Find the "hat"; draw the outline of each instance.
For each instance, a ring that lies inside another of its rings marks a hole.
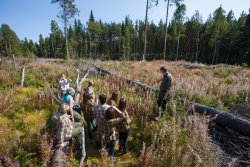
[[[69,94],[70,94],[74,93],[75,95],[75,89],[71,87],[69,88],[68,88],[66,93]]]

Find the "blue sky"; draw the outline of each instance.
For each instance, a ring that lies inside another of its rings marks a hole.
[[[51,4],[51,0],[0,0],[0,25],[4,23],[9,25],[16,33],[20,39],[24,39],[26,37],[33,40],[37,42],[40,34],[42,34],[44,37],[49,35],[50,31],[50,24],[51,20],[55,19],[62,28],[62,24],[57,17],[59,9],[57,4]],[[80,15],[75,18],[80,19],[82,23],[86,23],[89,17],[90,11],[92,8],[96,20],[101,18],[105,22],[110,22],[112,21],[121,22],[128,14],[133,20],[138,19],[144,19],[145,11],[145,4],[146,0],[75,0],[77,7],[80,11]],[[248,9],[250,8],[250,0],[183,0],[187,7],[186,16],[190,18],[194,13],[197,9],[201,14],[204,21],[207,19],[208,15],[221,5],[226,12],[230,11],[232,9],[234,12],[237,19],[242,12],[248,13]],[[165,20],[166,3],[164,3],[164,0],[160,0],[158,7],[154,7],[150,9],[149,14],[149,20],[153,20],[157,25],[160,19]],[[170,7],[170,14],[169,18],[171,19],[174,7]]]

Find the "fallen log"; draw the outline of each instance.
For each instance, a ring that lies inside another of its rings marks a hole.
[[[58,167],[58,166],[62,167],[66,167],[67,163],[67,155],[69,148],[69,142],[65,142],[65,146],[62,148],[61,149],[58,145],[57,148],[55,151],[54,157],[52,163],[52,167]]]
[[[93,64],[92,65],[100,74],[105,75],[112,75],[117,76],[117,77],[122,79],[122,80],[126,81],[126,83],[133,86],[137,86],[145,91],[146,91],[157,94],[159,93],[159,90],[151,87],[138,81],[136,81],[129,79],[125,77],[116,75],[104,69]]]
[[[206,115],[211,117],[215,123],[223,127],[227,127],[242,134],[243,135],[250,137],[250,121],[245,120],[229,113],[210,107],[206,106],[196,103],[194,103],[189,111],[193,113],[194,112],[201,114]]]

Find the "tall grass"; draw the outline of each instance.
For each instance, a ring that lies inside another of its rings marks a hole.
[[[125,96],[128,101],[128,111],[132,119],[130,135],[128,143],[133,158],[130,158],[130,166],[218,166],[221,152],[213,143],[208,134],[207,124],[208,122],[206,118],[195,116],[191,117],[186,114],[188,107],[187,101],[193,101],[227,110],[236,103],[249,103],[249,85],[250,71],[239,67],[235,67],[215,66],[210,69],[205,68],[188,70],[183,67],[184,62],[165,62],[161,61],[149,62],[120,62],[116,61],[100,62],[94,62],[120,76],[124,76],[128,78],[140,81],[156,88],[160,85],[155,81],[162,77],[158,70],[161,65],[167,66],[169,71],[173,76],[173,96],[167,110],[160,122],[153,121],[152,118],[157,110],[156,99],[155,95],[146,92],[137,87],[130,86],[118,77],[114,76],[109,76],[99,77],[91,76],[83,83],[83,87],[87,85],[87,80],[94,80],[94,86],[97,98],[99,94],[105,93],[109,98],[113,91],[119,91],[119,96]],[[44,166],[50,166],[53,150],[52,143],[55,132],[53,125],[50,121],[50,116],[53,111],[57,109],[57,104],[52,101],[51,94],[59,90],[58,83],[61,74],[64,73],[74,81],[76,79],[75,74],[76,69],[81,69],[86,68],[84,63],[75,61],[68,61],[43,59],[29,60],[22,59],[17,61],[18,64],[26,64],[26,74],[24,84],[24,88],[16,88],[19,78],[19,74],[14,71],[10,61],[8,60],[1,70],[0,77],[0,89],[3,90],[0,95],[0,140],[0,160],[9,166],[35,166],[39,165]],[[96,164],[103,164],[107,165],[107,159],[102,159],[90,157],[86,162],[86,166],[93,166]],[[37,94],[43,91],[47,96],[42,100],[37,100]],[[75,88],[75,82],[71,84]]]

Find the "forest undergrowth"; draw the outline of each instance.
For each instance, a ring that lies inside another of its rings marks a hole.
[[[128,101],[128,111],[132,118],[132,122],[128,144],[129,154],[125,155],[115,154],[116,161],[115,166],[210,166],[220,166],[223,152],[213,141],[208,133],[208,119],[204,117],[196,115],[189,116],[187,113],[191,102],[195,102],[210,106],[215,107],[227,112],[236,104],[250,104],[249,98],[250,90],[249,86],[250,74],[250,70],[239,66],[216,65],[212,66],[208,66],[196,63],[194,65],[198,68],[190,69],[184,68],[187,63],[183,61],[173,62],[158,61],[152,62],[130,62],[110,61],[104,62],[100,61],[82,60],[68,60],[66,63],[64,60],[44,59],[27,59],[21,58],[17,59],[17,65],[15,69],[10,59],[5,58],[0,68],[0,144],[0,162],[5,166],[50,166],[54,151],[53,144],[53,140],[55,136],[55,126],[50,119],[53,112],[57,110],[59,105],[52,97],[55,93],[59,91],[58,82],[62,73],[73,80],[72,86],[76,88],[76,70],[86,68],[86,62],[90,64],[94,63],[114,73],[114,76],[106,76],[98,77],[91,75],[83,84],[84,88],[87,84],[88,80],[94,80],[94,88],[97,96],[102,93],[104,93],[110,96],[113,91],[119,91],[120,96],[125,96]],[[163,65],[166,66],[173,77],[173,82],[172,97],[168,105],[167,111],[158,123],[152,119],[157,110],[156,99],[155,95],[144,91],[138,87],[132,87],[116,76],[122,76],[139,81],[155,88],[159,88],[159,83],[155,82],[161,77],[158,68]],[[86,137],[86,144],[87,158],[85,161],[85,166],[108,166],[107,158],[100,155],[99,151],[94,149],[93,142]],[[19,87],[20,73],[20,67],[26,65],[25,74],[24,87]],[[77,166],[76,160],[69,156],[69,166]],[[42,100],[37,99],[40,92],[46,95]],[[231,161],[226,163],[230,165]]]

